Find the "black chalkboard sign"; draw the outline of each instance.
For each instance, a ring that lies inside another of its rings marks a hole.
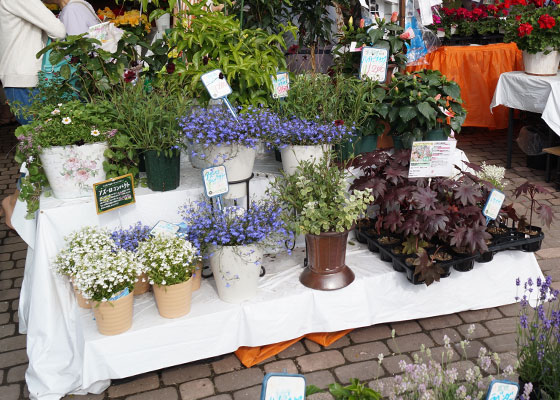
[[[122,176],[93,184],[95,202],[97,214],[101,214],[127,205],[135,203],[134,185],[133,174],[128,174]]]

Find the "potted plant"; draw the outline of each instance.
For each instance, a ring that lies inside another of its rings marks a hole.
[[[191,100],[177,89],[173,84],[168,84],[164,81],[156,81],[149,85],[143,79],[139,79],[136,85],[126,85],[116,89],[109,96],[114,106],[115,123],[118,127],[120,134],[111,141],[128,156],[135,152],[142,152],[145,160],[148,188],[157,191],[168,191],[177,188],[180,183],[180,149],[186,147],[177,119],[189,111],[191,104]],[[122,148],[119,144],[123,136],[127,138],[123,141],[131,146]],[[112,159],[118,150],[112,149],[107,152]],[[117,162],[117,174],[120,166]],[[106,168],[111,169],[110,163]]]
[[[150,236],[150,226],[144,225],[139,221],[136,225],[131,226],[127,229],[118,229],[111,232],[111,238],[114,242],[117,248],[136,253],[140,243],[146,241]],[[137,272],[137,277],[135,282],[133,294],[136,296],[146,293],[150,287],[147,272],[149,266],[146,264],[141,264],[141,266]]]
[[[107,148],[107,140],[116,133],[114,123],[108,115],[113,106],[109,102],[101,101],[90,103],[83,103],[76,100],[54,106],[48,105],[34,109],[35,120],[30,124],[18,127],[15,133],[19,141],[16,161],[26,162],[30,174],[22,183],[22,194],[28,201],[28,211],[34,211],[28,200],[37,200],[47,179],[55,197],[63,199],[92,196],[92,184],[106,179],[103,169],[104,152]],[[38,196],[34,199],[31,195],[27,197],[28,192]]]
[[[192,276],[196,265],[200,259],[198,251],[192,243],[174,235],[159,233],[138,245],[138,257],[141,262],[148,266],[148,276],[154,292],[159,314],[166,318],[176,318],[190,313],[192,290]]]
[[[438,71],[432,70],[425,70],[412,73],[396,74],[390,83],[387,97],[389,104],[388,120],[391,126],[391,134],[393,138],[395,149],[411,148],[413,140],[446,140],[451,134],[452,130],[458,133],[466,117],[466,111],[463,107],[460,95],[460,88],[456,82],[449,80]]]
[[[187,203],[181,208],[180,212],[187,227],[186,237],[198,246],[209,256],[210,264],[220,299],[232,303],[239,303],[255,296],[257,291],[264,246],[283,244],[286,233],[284,223],[281,218],[282,210],[277,204],[270,202],[253,202],[247,210],[240,207],[226,207],[220,210],[204,200],[192,203]]]
[[[343,288],[354,281],[354,274],[345,264],[346,245],[349,231],[358,219],[362,217],[367,207],[373,200],[371,189],[347,191],[348,172],[339,168],[331,163],[329,154],[325,154],[317,163],[302,161],[292,175],[286,173],[271,184],[270,194],[286,205],[286,216],[290,229],[297,234],[305,234],[306,244],[308,252],[308,266],[300,276],[300,282],[310,288],[321,290],[331,290]]]
[[[506,21],[504,41],[509,42],[515,42],[518,48],[523,51],[524,72],[531,75],[555,76],[558,70],[560,43],[560,24],[557,20],[560,16],[560,10],[555,2],[546,2],[547,6],[540,0],[522,1],[515,2]]]

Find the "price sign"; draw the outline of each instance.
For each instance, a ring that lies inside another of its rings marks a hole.
[[[206,73],[201,76],[201,79],[205,87],[210,95],[212,99],[219,99],[224,98],[231,94],[232,90],[224,75],[221,70],[217,69]]]
[[[288,96],[289,86],[289,76],[287,72],[278,72],[275,77],[271,75],[271,79],[273,84],[273,98],[283,98]]]
[[[360,69],[360,79],[364,79],[367,78],[381,82],[386,80],[389,55],[389,51],[387,48],[371,46],[362,48],[362,53]]]
[[[413,142],[411,154],[409,173],[409,178],[430,177],[444,176],[446,177],[450,176],[452,172],[452,157],[456,147],[456,141],[421,141],[419,142]]]
[[[519,391],[519,384],[509,381],[498,380],[494,380],[490,384],[486,400],[515,400]]]
[[[222,195],[228,192],[229,188],[227,177],[226,169],[224,165],[212,167],[202,170],[203,181],[205,189],[206,195],[211,198]]]
[[[94,199],[96,207],[97,214],[100,214],[129,205],[135,203],[134,185],[133,174],[128,174],[115,178],[93,184]]]
[[[305,400],[305,395],[306,383],[304,375],[270,373],[265,376],[262,387],[261,396],[261,400]]]
[[[491,220],[495,220],[499,214],[499,212],[505,199],[505,194],[495,189],[493,189],[490,194],[484,207],[482,211],[483,215],[487,218],[487,224]]]

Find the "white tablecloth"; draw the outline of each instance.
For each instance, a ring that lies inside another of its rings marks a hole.
[[[386,322],[428,317],[472,309],[479,309],[512,303],[516,294],[515,279],[542,276],[535,258],[532,254],[517,252],[500,253],[491,264],[479,264],[469,273],[454,272],[451,276],[429,287],[410,285],[403,274],[396,271],[362,246],[349,245],[347,263],[356,273],[356,280],[348,288],[331,292],[315,291],[302,286],[299,281],[303,256],[301,247],[290,256],[283,254],[264,260],[267,275],[260,280],[258,297],[239,305],[225,303],[219,300],[212,280],[206,280],[199,291],[194,294],[191,311],[187,316],[173,320],[160,318],[150,292],[135,299],[133,324],[130,330],[118,336],[103,336],[98,333],[91,312],[77,307],[69,282],[50,270],[50,261],[64,245],[64,236],[86,225],[99,225],[109,227],[128,226],[139,220],[152,225],[160,219],[178,223],[177,209],[185,200],[197,198],[200,193],[200,172],[191,170],[186,173],[180,189],[163,193],[155,193],[142,189],[137,192],[137,204],[97,216],[93,203],[86,201],[61,202],[55,199],[43,199],[38,217],[33,248],[29,249],[19,307],[20,331],[27,334],[27,350],[29,362],[26,378],[31,398],[58,399],[69,393],[100,393],[110,384],[110,380],[232,352],[241,346],[258,346],[291,339],[312,332],[329,332]],[[251,182],[251,193],[259,196],[263,193],[269,179],[259,175]],[[20,219],[14,221],[18,227],[23,223]],[[457,159],[465,158],[461,151]]]
[[[490,108],[492,109],[500,104],[510,108],[528,111],[542,114],[542,118],[555,133],[560,135],[560,74],[553,76],[532,76],[520,71],[501,73]]]

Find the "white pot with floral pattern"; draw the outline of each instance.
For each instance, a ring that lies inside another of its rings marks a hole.
[[[79,146],[75,145],[69,146],[56,146],[44,149],[40,155],[41,161],[51,188],[55,197],[59,199],[67,199],[92,196],[93,190],[93,184],[105,180],[106,176],[103,166],[103,161],[105,161],[104,153],[108,146],[106,142],[98,142],[86,144]]]

